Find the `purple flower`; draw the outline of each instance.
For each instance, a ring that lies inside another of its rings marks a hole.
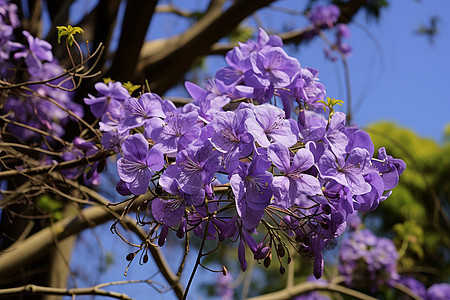
[[[261,155],[255,154],[251,163],[240,163],[239,171],[230,177],[230,182],[236,201],[236,205],[237,211],[245,226],[249,229],[255,228],[261,220],[264,214],[264,210],[269,204],[273,193],[271,185],[273,175],[267,171],[271,164],[268,160]]]
[[[271,143],[278,142],[288,147],[290,147],[297,143],[298,129],[297,125],[293,119],[286,119],[283,110],[270,104],[264,104],[262,105],[254,106],[253,110],[256,118],[248,118],[245,122],[246,128],[260,146],[264,147],[268,147]]]
[[[442,283],[438,284],[434,284],[428,288],[427,293],[428,291],[428,298],[426,299],[433,300],[446,300],[450,299],[450,284],[448,283]]]
[[[123,100],[130,97],[128,91],[124,88],[120,82],[114,82],[110,81],[107,85],[100,82],[95,84],[96,90],[103,96],[95,97],[89,94],[89,98],[84,98],[85,103],[90,106],[91,111],[96,118],[100,118],[105,114],[109,112],[115,117],[123,115]]]
[[[254,148],[253,145],[253,137],[246,129],[244,124],[246,119],[253,116],[253,112],[249,109],[240,109],[235,112],[230,111],[224,112],[219,112],[212,123],[215,132],[211,140],[214,146],[220,151],[224,153],[224,158],[225,168],[228,172],[230,174],[234,173],[239,164],[239,159],[250,155]]]
[[[298,125],[300,134],[300,141],[306,143],[310,141],[317,142],[321,141],[326,131],[328,122],[327,121],[322,114],[311,110],[301,109],[299,113],[298,121]]]
[[[175,196],[173,201],[179,201],[186,202],[187,205],[199,206],[203,204],[205,199],[205,189],[199,189],[197,193],[193,194],[188,194],[184,192],[181,188],[180,181],[180,172],[179,168],[175,165],[169,165],[161,176],[159,180],[159,184],[163,189],[165,191],[171,195]]]
[[[281,38],[275,35],[269,35],[261,28],[259,28],[258,36],[257,41],[249,40],[245,43],[239,43],[240,48],[242,52],[245,57],[249,57],[253,52],[263,52],[274,47],[282,47],[283,45]]]
[[[219,81],[212,79],[208,81],[207,89],[206,90],[195,84],[190,82],[186,82],[185,86],[187,90],[195,102],[185,106],[184,109],[196,109],[200,117],[207,121],[212,121],[214,117],[218,112],[222,110],[222,107],[229,103],[231,99],[227,92],[227,88]]]
[[[340,10],[337,6],[333,4],[330,4],[326,6],[318,5],[312,9],[311,10],[308,14],[308,18],[314,25],[318,26],[327,25],[330,29],[337,20],[340,14]]]
[[[15,53],[13,58],[17,59],[24,58],[27,63],[27,66],[33,66],[37,64],[41,65],[42,61],[53,61],[52,47],[47,41],[39,39],[34,37],[27,31],[22,31],[23,35],[27,38],[28,44],[28,50],[23,45],[23,50]]]
[[[221,300],[232,300],[234,295],[233,278],[229,272],[227,275],[219,275],[219,277],[217,277],[216,284],[215,293],[216,291],[217,296],[219,296]]]
[[[412,277],[401,277],[398,282],[404,285],[411,290],[411,292],[417,296],[421,297],[423,299],[427,299],[427,291],[425,285],[416,279]],[[409,299],[409,297],[403,297],[405,298],[400,298],[403,299]],[[435,299],[439,299],[436,297],[432,298]],[[449,296],[450,298],[450,293]]]
[[[273,164],[281,171],[283,176],[275,176],[272,183],[273,189],[277,204],[285,208],[290,208],[299,195],[303,194],[310,195],[322,194],[320,184],[317,178],[311,175],[304,173],[307,170],[314,164],[314,158],[312,153],[307,149],[299,149],[291,160],[290,150],[285,146],[279,143],[274,143],[269,146],[268,151],[268,155]]]
[[[219,152],[213,148],[212,144],[208,140],[201,146],[195,146],[191,145],[177,154],[176,161],[176,165],[179,169],[179,180],[181,189],[188,194],[198,194],[203,189],[204,185],[209,185],[212,181],[215,174],[219,168],[221,160]]]
[[[184,199],[168,199],[156,198],[152,201],[151,208],[154,219],[158,222],[171,227],[180,224],[185,211],[185,207],[186,205]]]
[[[137,99],[132,97],[125,99],[124,103],[125,117],[123,121],[119,126],[121,132],[125,132],[133,128],[139,127],[146,124],[151,118],[158,117],[165,118],[166,116],[162,108],[162,99],[157,95],[153,93],[145,93]]]
[[[376,292],[377,288],[399,278],[396,269],[398,254],[393,242],[389,239],[376,237],[369,229],[365,229],[355,232],[351,232],[349,238],[342,243],[339,255],[339,273],[344,276],[346,283],[350,286],[364,289],[368,289],[372,292]]]
[[[239,47],[235,47],[235,48],[227,53],[225,59],[229,66],[222,68],[217,71],[215,76],[217,80],[221,81],[227,86],[233,86],[239,84],[243,81],[244,77],[244,73],[251,68],[250,62],[243,54]]]
[[[164,154],[169,153],[173,153],[184,149],[192,142],[199,137],[201,129],[196,125],[198,116],[198,114],[194,111],[184,114],[177,114],[169,116],[163,122],[158,117],[148,121],[146,125],[145,132],[146,136],[152,137],[156,144],[152,147],[159,150]]]
[[[259,52],[254,54],[249,58],[253,68],[249,70],[245,73],[245,83],[250,86],[257,88],[268,87],[272,85],[277,88],[284,87],[290,84],[292,76],[300,70],[300,63],[294,58],[288,56],[282,48],[274,47],[263,53]]]
[[[378,150],[378,159],[373,159],[372,161],[382,175],[381,176],[383,180],[385,190],[390,190],[394,188],[398,184],[399,180],[399,176],[405,171],[406,165],[403,160],[399,159],[395,159],[391,156],[387,155],[386,151],[384,147],[383,147]]]
[[[354,148],[346,157],[334,154],[330,150],[326,150],[320,159],[318,164],[321,176],[327,179],[333,179],[342,185],[350,188],[353,195],[361,195],[370,192],[371,187],[365,180],[363,174],[370,165],[370,160],[368,151],[360,148]]]
[[[160,151],[153,148],[149,150],[149,144],[142,134],[136,134],[126,138],[123,143],[122,146],[123,157],[118,160],[117,167],[120,179],[124,181],[127,187],[133,194],[138,195],[145,194],[151,179],[154,173],[162,169],[164,165],[164,159],[163,155]]]

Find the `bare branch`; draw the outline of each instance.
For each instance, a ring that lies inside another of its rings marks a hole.
[[[81,165],[89,164],[89,163],[104,159],[114,154],[114,152],[110,151],[101,151],[93,155],[73,160],[63,162],[56,164],[34,167],[29,168],[20,170],[8,170],[0,172],[0,179],[9,179],[20,176],[25,175],[33,175],[46,173],[54,169],[60,170],[72,168]]]
[[[287,300],[292,298],[295,296],[306,293],[316,291],[325,291],[336,292],[353,297],[357,299],[368,300],[376,300],[376,298],[367,295],[358,291],[342,286],[335,284],[328,284],[308,282],[304,282],[284,289],[283,290],[267,294],[250,298],[247,298],[247,300],[268,300],[272,299]]]
[[[182,9],[172,4],[163,4],[161,5],[157,5],[155,9],[155,12],[160,13],[172,13],[179,16],[187,18],[190,18],[194,16],[195,14],[192,12],[185,10]]]
[[[97,286],[82,288],[74,288],[70,289],[39,286],[30,284],[20,287],[10,288],[4,289],[0,289],[0,295],[4,296],[11,295],[32,295],[30,294],[38,295],[36,294],[45,295],[66,295],[70,296],[83,295],[95,295],[104,296],[117,299],[121,299],[132,300],[128,295],[115,292],[111,291],[103,290]]]
[[[145,1],[135,0],[128,0],[126,9],[122,25],[121,34],[119,41],[118,48],[115,54],[111,69],[110,68],[108,76],[121,81],[129,80],[133,77],[139,57],[140,52],[156,6],[158,0],[149,0]]]

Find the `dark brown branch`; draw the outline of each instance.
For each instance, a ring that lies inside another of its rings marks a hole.
[[[122,25],[121,36],[120,36],[118,48],[115,54],[112,66],[108,73],[108,77],[121,81],[126,81],[132,79],[138,62],[140,52],[148,29],[158,1],[154,0],[141,1],[137,0],[128,0],[126,9]]]
[[[29,176],[33,175],[42,174],[46,173],[54,169],[56,170],[60,170],[73,168],[82,165],[87,165],[93,162],[101,160],[106,158],[114,154],[113,152],[109,151],[102,151],[93,155],[69,161],[62,162],[55,165],[50,165],[34,167],[29,168],[20,170],[8,170],[0,172],[0,180],[6,179],[10,179],[21,176],[25,175],[29,175]]]
[[[187,72],[198,59],[208,53],[209,48],[220,39],[225,36],[249,15],[261,8],[275,1],[276,0],[263,0],[257,1],[244,0],[236,2],[224,12],[219,5],[216,9],[212,9],[190,28],[182,34],[171,38],[161,43],[152,44],[157,47],[148,48],[144,48],[141,54],[141,61],[138,65],[139,82],[146,78],[150,80],[152,91],[162,94],[177,82],[182,79],[183,75]]]

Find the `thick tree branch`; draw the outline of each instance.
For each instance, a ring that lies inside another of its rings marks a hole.
[[[122,25],[121,34],[119,41],[118,48],[114,56],[113,64],[107,76],[120,81],[126,81],[132,78],[138,62],[140,52],[148,29],[158,1],[154,0],[141,1],[139,0],[128,0],[126,9]]]
[[[200,20],[184,33],[171,38],[151,41],[146,43],[142,49],[140,61],[137,72],[141,77],[135,79],[141,81],[145,78],[150,79],[152,90],[158,93],[163,93],[181,79],[197,60],[204,55],[213,54],[224,55],[237,44],[217,44],[218,40],[226,35],[243,20],[257,10],[275,1],[276,0],[254,1],[243,0],[237,2],[226,11],[222,12],[219,5],[213,9]],[[279,34],[285,44],[299,44],[308,41],[314,34],[314,26],[303,28]],[[347,23],[351,21],[356,13],[366,4],[368,0],[351,0],[341,4],[341,15],[338,22]]]
[[[0,254],[0,270],[2,270],[2,276],[16,272],[20,266],[28,264],[44,255],[51,247],[55,241],[61,241],[73,235],[75,235],[87,228],[96,226],[110,220],[116,219],[123,211],[129,203],[127,202],[114,206],[106,207],[108,201],[96,192],[82,185],[78,187],[81,192],[85,193],[96,202],[102,204],[98,206],[94,206],[83,209],[80,213],[75,216],[68,217],[50,226],[45,228],[26,239],[15,243]],[[183,296],[184,290],[179,281],[179,279],[170,269],[164,257],[158,248],[148,247],[161,273],[171,287],[179,299]],[[145,241],[147,236],[144,230],[136,225],[136,221],[125,215],[122,223],[126,228],[134,232],[141,240]],[[138,207],[152,195],[150,192],[137,198],[134,202],[133,207]],[[73,182],[66,179],[67,183],[77,185]]]
[[[226,11],[222,11],[220,5],[212,9],[184,33],[164,41],[154,43],[150,48],[145,46],[141,52],[141,60],[138,66],[137,74],[140,75],[139,82],[146,78],[150,79],[152,91],[162,94],[177,82],[182,79],[183,76],[199,58],[206,54],[212,45],[225,36],[249,15],[259,9],[275,1],[276,0],[263,0],[257,1],[243,0],[236,2],[230,7]]]

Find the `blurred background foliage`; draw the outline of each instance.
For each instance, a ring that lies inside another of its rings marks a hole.
[[[392,195],[377,208],[365,222],[377,224],[372,228],[378,235],[392,237],[401,256],[399,262],[399,272],[416,277],[426,285],[438,282],[448,282],[450,278],[450,238],[449,234],[450,190],[450,124],[444,130],[444,144],[439,144],[431,139],[420,137],[413,131],[399,126],[391,122],[381,122],[369,126],[365,129],[371,136],[376,149],[383,145],[390,155],[403,159],[406,163],[407,167]]]

